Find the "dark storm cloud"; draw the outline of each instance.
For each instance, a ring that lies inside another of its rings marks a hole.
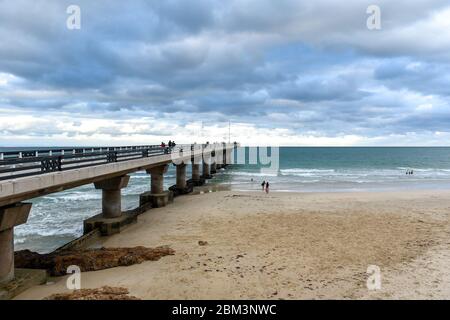
[[[382,63],[375,71],[375,78],[393,89],[407,89],[420,92],[424,94],[434,94],[446,96],[450,95],[450,64],[442,63],[431,63],[420,61],[413,61],[406,59],[395,59],[393,60]]]
[[[212,119],[220,123],[232,120],[258,127],[288,129],[293,134],[312,132],[322,135],[353,134],[365,137],[428,131],[445,131],[450,114],[447,98],[450,93],[450,35],[446,23],[450,17],[448,1],[435,0],[404,1],[377,1],[382,10],[382,30],[372,32],[366,29],[366,8],[372,1],[348,1],[344,3],[321,0],[312,2],[288,0],[272,1],[259,0],[223,1],[133,1],[129,3],[104,1],[0,1],[0,111],[12,109],[25,114],[70,115],[73,119],[85,117],[117,120],[154,117],[185,126],[193,121]],[[81,6],[81,30],[66,29],[66,8],[70,3]],[[121,132],[98,128],[97,133],[115,135]],[[45,130],[64,132],[45,127],[37,130],[41,135]],[[167,133],[162,129],[151,133],[155,135]]]

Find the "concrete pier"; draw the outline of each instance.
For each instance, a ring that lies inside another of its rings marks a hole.
[[[215,152],[222,152],[223,147],[229,151],[233,147],[230,143],[221,146],[208,144],[179,145],[175,148],[162,150],[159,145],[149,146],[105,147],[93,149],[87,153],[84,149],[36,151],[32,153],[26,151],[27,156],[23,157],[23,151],[8,152],[0,155],[0,166],[3,170],[0,174],[0,298],[13,296],[19,289],[8,290],[7,296],[2,295],[2,288],[9,288],[18,284],[21,290],[33,283],[38,284],[45,282],[46,271],[37,271],[30,277],[27,271],[14,270],[14,227],[26,222],[31,209],[31,204],[27,200],[93,183],[96,189],[102,189],[102,211],[84,221],[84,232],[88,237],[91,231],[96,230],[96,234],[109,235],[119,232],[127,225],[137,221],[137,216],[151,208],[162,207],[173,201],[174,192],[164,190],[164,175],[167,171],[169,164],[177,164],[177,184],[170,188],[176,190],[178,195],[192,191],[193,187],[204,184],[205,180],[211,178],[212,159]],[[121,211],[121,189],[127,186],[130,178],[129,174],[144,170],[151,175],[150,191],[140,194],[140,206],[135,210]],[[192,163],[192,179],[186,180],[186,165]],[[61,161],[67,153],[79,155],[68,161]],[[24,282],[31,277],[33,281]]]
[[[204,145],[199,145],[195,144],[190,147],[185,147],[184,150],[189,150],[192,152],[186,152],[170,154],[160,152],[154,155],[143,149],[142,157],[138,158],[124,159],[125,155],[110,153],[107,163],[98,163],[97,159],[104,161],[105,154],[94,158],[91,164],[83,162],[83,167],[79,168],[75,165],[72,170],[70,167],[64,167],[62,171],[41,172],[41,170],[37,171],[29,176],[11,179],[0,180],[0,207],[6,206],[25,201],[30,199],[100,181],[127,174],[144,170],[148,168],[180,161],[189,161],[192,157],[205,158],[209,158],[210,154],[214,150],[212,145],[208,144]],[[31,164],[35,167],[41,164],[41,160],[49,162],[56,161],[53,156],[41,156],[36,159],[36,163],[29,161],[33,158],[17,158],[17,169]],[[141,147],[133,147],[128,150],[134,153]],[[230,150],[233,148],[233,144],[226,144],[226,149]],[[114,157],[118,156],[119,160]],[[105,146],[104,150],[108,150]],[[23,165],[20,161],[24,161]]]
[[[122,213],[121,202],[121,189],[127,186],[130,178],[128,175],[124,175],[124,176],[112,178],[94,183],[96,189],[102,189],[102,214],[104,218],[115,218],[120,217]]]
[[[14,279],[14,227],[26,223],[31,209],[31,203],[19,203],[9,206],[0,208],[0,284],[4,284]]]

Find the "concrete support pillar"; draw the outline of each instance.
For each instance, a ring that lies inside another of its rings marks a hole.
[[[210,172],[211,174],[215,174],[217,172],[216,165],[216,161],[215,156],[211,159]]]
[[[233,164],[231,163],[233,162],[232,155],[232,149],[226,149],[225,152],[225,160],[224,160],[227,165]]]
[[[176,165],[176,187],[180,189],[185,189],[187,184],[186,183],[186,164],[182,163],[184,164],[180,164]]]
[[[104,218],[116,218],[122,216],[121,199],[121,189],[127,186],[130,178],[128,175],[125,175],[100,181],[94,183],[95,189],[102,189],[102,214]]]
[[[222,168],[222,162],[223,164],[222,155],[222,150],[219,145],[219,147],[216,148],[215,153],[215,167],[216,171]]]
[[[198,148],[196,150],[196,154],[192,156],[191,160],[192,168],[192,179],[191,179],[193,186],[200,186],[204,184],[205,180],[201,173],[202,154],[198,152],[202,149]]]
[[[210,171],[210,167],[209,162],[204,160],[203,163],[203,177],[206,179],[210,178],[211,174]]]
[[[213,149],[212,145],[208,144],[203,148],[203,155],[202,153],[203,161],[203,173],[202,178],[206,179],[210,179],[212,178],[211,173],[211,167],[212,159]]]
[[[13,228],[9,228],[0,232],[0,284],[3,284],[13,280],[14,276],[14,235]]]
[[[220,160],[220,164],[222,165],[222,168],[225,162],[224,151],[224,150],[222,147],[219,151]]]
[[[147,171],[151,176],[151,193],[154,194],[160,194],[164,192],[164,173],[166,173],[168,169],[168,165],[162,165],[160,166],[154,167],[147,170]]]
[[[223,162],[224,167],[228,164],[227,161],[227,152],[225,147],[222,152]]]
[[[150,203],[153,207],[157,208],[166,206],[169,203],[173,201],[173,193],[169,191],[164,191],[164,173],[166,173],[168,169],[168,165],[166,164],[147,169],[146,172],[151,175],[151,192],[146,192],[140,195],[140,206]]]
[[[0,208],[0,284],[4,284],[14,279],[14,227],[21,224],[26,223],[31,209],[31,203],[19,203],[17,204]]]
[[[196,163],[192,163],[192,180],[196,182],[199,181],[200,181],[200,164]]]

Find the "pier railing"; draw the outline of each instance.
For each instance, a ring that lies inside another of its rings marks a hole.
[[[187,145],[178,145],[172,147],[157,145],[133,146],[109,147],[81,148],[69,148],[27,149],[0,152],[0,181],[9,180],[23,177],[32,176],[53,172],[70,170],[111,163],[128,161],[142,158],[151,157],[182,151],[193,151],[195,146],[200,146],[203,150],[210,144],[189,144]],[[214,156],[214,150],[211,150],[212,155]]]
[[[50,172],[69,170],[115,162],[120,162],[171,153],[173,148],[165,147],[158,145],[150,145],[146,146],[103,147],[89,148],[74,148],[54,149],[24,150],[0,152],[0,180],[5,180],[47,173]]]

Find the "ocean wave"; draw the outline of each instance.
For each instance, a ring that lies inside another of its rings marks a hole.
[[[137,180],[142,179],[150,179],[150,175],[148,174],[144,174],[140,175],[132,175],[130,176],[132,180],[135,179]],[[166,174],[165,173],[164,178],[175,178],[176,176],[176,174]]]
[[[314,169],[296,168],[293,168],[289,169],[281,169],[280,172],[283,173],[331,173],[336,171],[333,169]]]
[[[16,228],[14,232],[16,237],[19,239],[28,239],[34,237],[50,237],[58,235],[59,236],[75,236],[79,235],[79,234],[82,229],[81,227],[71,227],[67,226],[66,228],[52,229],[46,229],[37,227],[22,229]]]
[[[133,175],[129,178],[132,180],[146,179],[150,179],[150,176],[148,175]]]
[[[450,169],[446,168],[424,168],[406,167],[397,167],[398,170],[406,171],[407,170],[411,170],[419,172],[438,172],[440,171],[445,172],[449,172],[450,174]]]
[[[377,168],[363,169],[358,168],[352,169],[303,169],[299,168],[285,169],[281,169],[280,172],[282,176],[316,177],[338,176],[341,177],[351,177],[355,178],[360,177],[370,177],[374,176],[395,177],[403,176],[407,170],[413,170],[415,174],[429,176],[450,176],[450,169],[419,168],[410,168],[399,167],[391,169],[375,169]]]
[[[63,195],[58,195],[60,196],[54,198],[55,200],[64,201],[81,201],[96,200],[100,200],[102,199],[102,195],[97,193],[89,192],[91,191],[87,191],[85,192],[79,192],[71,194]]]
[[[275,177],[279,175],[276,173],[255,172],[236,171],[232,171],[234,172],[229,172],[230,175],[239,176],[259,177],[267,177],[265,176]]]

